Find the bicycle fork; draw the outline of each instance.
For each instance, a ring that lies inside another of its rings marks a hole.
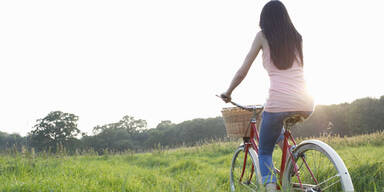
[[[247,156],[248,156],[250,146],[252,148],[258,153],[258,148],[254,139],[252,138],[256,138],[256,141],[259,142],[259,137],[258,133],[256,129],[256,119],[252,119],[250,125],[251,129],[250,130],[250,138],[243,138],[244,140],[244,147],[245,155],[242,170],[241,176],[239,180],[239,182],[241,182],[243,178],[246,167]],[[253,162],[251,163],[252,167],[250,176],[248,179],[247,184],[249,184],[250,183],[254,173],[255,169]]]
[[[245,154],[244,160],[243,164],[241,177],[240,177],[239,181],[241,184],[242,178],[243,178],[246,166],[248,152],[249,146],[249,144],[244,144],[245,146],[245,150],[244,148]]]

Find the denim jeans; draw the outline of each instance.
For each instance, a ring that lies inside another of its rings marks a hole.
[[[272,183],[276,183],[276,178],[273,165],[272,158],[272,154],[276,143],[284,139],[284,135],[283,120],[288,116],[289,116],[294,114],[298,112],[281,112],[273,113],[264,111],[262,115],[262,120],[260,128],[259,137],[259,152],[258,150],[259,165],[262,178],[263,184]],[[308,111],[308,116],[313,112]]]

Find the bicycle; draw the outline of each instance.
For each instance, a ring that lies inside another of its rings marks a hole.
[[[285,128],[280,169],[275,169],[275,173],[278,179],[277,189],[281,189],[284,191],[312,191],[316,192],[331,191],[342,191],[349,192],[354,191],[354,189],[350,175],[344,163],[335,150],[325,143],[321,141],[312,139],[303,141],[297,145],[291,133],[292,127],[298,123],[303,121],[307,118],[304,114],[296,113],[288,117],[284,121],[284,128]],[[258,159],[258,145],[259,139],[258,130],[261,120],[261,114],[264,108],[262,105],[250,106],[242,106],[232,101],[230,102],[237,107],[231,107],[252,113],[252,117],[248,123],[248,127],[243,133],[243,143],[236,149],[232,159],[230,174],[230,189],[233,191],[243,188],[253,191],[260,190],[262,183]],[[223,108],[223,118],[225,110],[231,108]],[[227,126],[228,122],[226,122],[227,134],[228,130]]]

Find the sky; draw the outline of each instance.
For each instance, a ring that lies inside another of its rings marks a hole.
[[[125,115],[146,120],[149,128],[153,128],[162,120],[170,120],[175,123],[193,119],[219,116],[221,108],[230,106],[214,96],[225,91],[246,55],[256,34],[260,29],[258,25],[260,12],[267,0],[161,0],[113,0],[109,1],[93,0],[68,0],[64,1],[50,0],[14,0],[0,2],[0,131],[25,135],[30,132],[37,119],[45,117],[49,112],[58,110],[79,115],[78,128],[84,132],[91,133],[93,127],[119,121]],[[310,90],[317,104],[337,104],[365,97],[377,98],[384,94],[383,53],[384,38],[383,11],[384,2],[380,0],[361,1],[349,0],[338,0],[306,1],[284,0],[285,4],[296,28],[303,36],[305,76]],[[233,93],[232,99],[243,104],[263,104],[267,97],[269,80],[258,55],[245,80]]]

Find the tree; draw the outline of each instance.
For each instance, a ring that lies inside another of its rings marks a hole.
[[[49,113],[46,117],[37,120],[37,124],[33,127],[34,129],[29,134],[31,137],[31,146],[36,148],[37,150],[41,150],[51,148],[55,152],[59,144],[69,148],[69,144],[72,143],[75,138],[80,132],[80,131],[77,127],[78,116],[70,113],[66,113],[59,111],[54,111]]]
[[[119,122],[107,124],[102,126],[97,125],[97,126],[93,128],[93,133],[96,135],[106,130],[111,129],[122,129],[126,131],[131,135],[135,134],[135,133],[139,132],[147,127],[147,123],[145,120],[139,119],[137,120],[133,117],[127,115],[123,117]]]
[[[103,153],[105,149],[117,151],[123,151],[129,149],[134,149],[143,148],[142,144],[143,140],[139,139],[141,133],[144,134],[144,131],[147,125],[147,121],[140,119],[136,119],[133,117],[126,115],[118,122],[94,127],[93,132],[96,135],[92,136],[88,136],[84,139],[86,147],[95,149],[99,153]]]
[[[164,130],[172,128],[176,125],[174,124],[169,120],[164,120],[160,122],[156,127],[156,129],[160,130]]]
[[[22,137],[18,134],[17,133],[9,134],[0,131],[0,151],[2,151],[10,148],[17,147],[19,150],[23,144],[24,146],[25,144],[26,138]]]

